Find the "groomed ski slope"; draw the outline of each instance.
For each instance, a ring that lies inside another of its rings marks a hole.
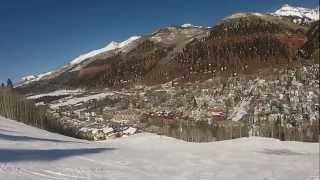
[[[273,139],[255,137],[208,143],[189,143],[171,138],[149,134],[139,134],[134,136],[101,142],[91,142],[75,139],[52,133],[25,125],[14,121],[5,119],[0,117],[0,180],[78,180],[86,179],[93,180],[97,179],[102,180],[226,180],[310,180],[319,179],[319,143],[283,142]]]

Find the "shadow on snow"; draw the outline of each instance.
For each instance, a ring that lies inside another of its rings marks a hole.
[[[271,155],[287,156],[288,156],[297,155],[295,156],[299,155],[303,155],[305,154],[296,152],[286,149],[264,149],[263,151],[259,151],[259,153],[261,153]]]
[[[43,141],[59,143],[80,143],[82,142],[73,141],[69,141],[53,139],[42,138],[38,138],[26,136],[11,135],[3,134],[0,133],[0,140],[3,139],[3,140],[16,141]]]
[[[3,129],[0,128],[0,131],[9,132],[17,132],[15,131]]]
[[[53,161],[74,156],[81,156],[90,154],[94,154],[101,153],[107,151],[116,150],[113,148],[89,148],[87,149],[50,149],[46,150],[46,149],[42,150],[36,149],[35,150],[29,149],[0,149],[0,163],[16,162],[27,161]]]

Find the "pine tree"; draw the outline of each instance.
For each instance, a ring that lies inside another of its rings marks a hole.
[[[7,80],[7,87],[9,88],[13,88],[13,84],[10,78]]]

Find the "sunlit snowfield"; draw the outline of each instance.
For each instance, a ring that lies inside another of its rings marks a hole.
[[[319,144],[315,143],[289,142],[283,142],[273,139],[255,137],[208,143],[189,143],[171,138],[149,134],[140,134],[125,138],[100,142],[89,142],[51,133],[10,120],[0,118],[0,180],[35,180],[52,179],[65,180],[80,179],[123,180],[127,179],[134,180],[164,180],[168,179],[183,180],[216,180],[232,179],[255,180],[312,180],[319,179]]]

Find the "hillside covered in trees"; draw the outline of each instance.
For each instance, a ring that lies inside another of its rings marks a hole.
[[[50,131],[68,135],[76,136],[70,131],[66,130],[62,123],[59,119],[54,118],[48,111],[48,106],[42,106],[36,105],[34,101],[26,99],[25,96],[18,94],[13,88],[2,87],[0,90],[0,116],[11,119],[33,126]]]
[[[181,82],[188,82],[201,79],[206,79],[218,76],[233,76],[239,74],[252,74],[256,73],[262,69],[277,67],[293,66],[301,64],[300,49],[305,49],[306,53],[310,55],[309,49],[314,49],[317,45],[317,23],[313,25],[301,25],[293,23],[289,18],[277,17],[265,14],[250,13],[243,15],[234,15],[226,18],[217,25],[211,28],[193,27],[180,27],[180,26],[165,28],[136,40],[129,45],[124,49],[115,50],[91,58],[76,65],[67,66],[40,81],[33,82],[17,88],[21,93],[28,93],[38,91],[49,91],[64,88],[103,88],[107,87],[112,88],[131,87],[137,84],[157,84],[177,80]],[[313,40],[307,41],[308,38]],[[314,29],[313,33],[310,29]]]
[[[63,131],[69,132],[72,136],[95,140],[100,140],[134,134],[141,131],[163,134],[189,141],[201,142],[236,138],[253,135],[289,140],[318,142],[319,98],[319,66],[317,58],[319,53],[319,22],[307,23],[297,23],[291,18],[258,13],[241,13],[227,17],[213,27],[207,28],[189,25],[167,27],[141,37],[128,38],[132,41],[124,41],[122,46],[71,63],[36,80],[17,86],[15,90],[37,103],[35,114],[38,118],[38,110],[45,107],[63,126]],[[43,116],[40,112],[40,123]]]

